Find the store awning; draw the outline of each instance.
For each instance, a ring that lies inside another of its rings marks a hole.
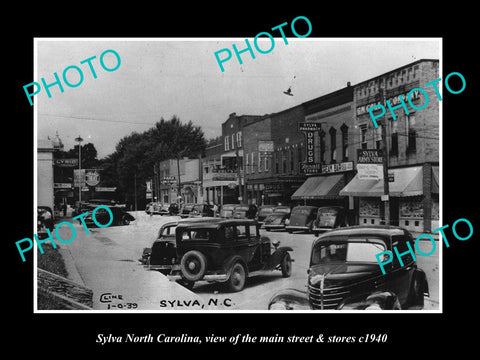
[[[432,193],[437,194],[439,194],[439,167],[437,166],[433,166],[432,169]]]
[[[338,197],[340,189],[342,189],[345,183],[343,174],[338,174],[336,175],[332,175],[311,177],[306,180],[294,193],[291,198],[292,200],[315,199],[319,199],[331,197]]]
[[[423,171],[421,166],[417,166],[415,167],[389,169],[389,173],[393,173],[393,177],[394,181],[389,182],[389,196],[400,197],[417,196],[423,194]],[[369,197],[381,197],[384,193],[384,185],[383,180],[369,180],[359,179],[357,174],[340,192],[340,195],[346,196]]]

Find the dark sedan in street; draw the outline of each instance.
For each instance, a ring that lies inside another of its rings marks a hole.
[[[289,221],[289,224],[284,228],[290,233],[294,231],[298,231],[311,232],[313,228],[313,223],[317,216],[318,207],[312,206],[297,206],[292,209]]]
[[[379,310],[422,309],[424,305],[424,296],[429,296],[429,289],[425,273],[418,267],[412,255],[408,253],[408,242],[414,250],[414,240],[411,234],[405,229],[394,226],[375,226],[354,226],[341,229],[334,229],[323,234],[313,242],[307,279],[308,292],[295,289],[285,289],[278,293],[270,300],[269,309],[276,310],[299,310],[303,309],[326,310]],[[402,264],[396,256],[390,263],[385,265],[385,275],[381,271],[375,255],[385,251],[391,251],[394,245],[402,255]]]
[[[125,211],[123,207],[109,206],[107,207],[111,212],[113,216],[113,220],[111,225],[129,225],[131,221],[134,221],[135,219],[132,215]],[[109,223],[111,219],[111,216],[105,208],[101,207],[95,211],[95,218],[96,222],[102,225],[105,225]],[[90,213],[84,217],[84,219],[86,226],[91,227],[97,226],[92,216],[93,211],[96,207],[91,206],[88,211]],[[81,222],[80,218],[78,222]]]
[[[273,213],[269,215],[265,218],[263,227],[268,231],[275,230],[285,229],[286,221],[290,218],[291,210],[289,206],[278,206],[274,209]]]

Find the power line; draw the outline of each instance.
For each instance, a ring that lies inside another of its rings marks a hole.
[[[40,116],[44,116],[60,118],[73,119],[77,119],[91,121],[110,122],[113,123],[124,123],[142,125],[147,125],[154,126],[155,124],[156,123],[148,122],[142,122],[126,121],[122,120],[104,119],[85,116],[72,116],[74,115],[68,116],[64,115],[44,114],[39,114],[41,113],[37,114]],[[157,116],[155,115],[142,115],[145,116]]]

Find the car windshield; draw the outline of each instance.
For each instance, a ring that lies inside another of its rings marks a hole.
[[[269,207],[270,208],[260,208],[259,213],[258,211],[259,216],[265,216],[272,213],[273,212],[273,208]]]
[[[307,216],[311,213],[311,209],[307,208],[295,208],[297,209],[293,209],[292,215],[303,215]]]
[[[159,234],[159,238],[169,236],[173,236],[175,235],[175,231],[177,227],[177,224],[173,224],[171,225],[165,226],[161,228]]]
[[[288,213],[286,214],[290,213],[290,209],[288,208],[275,208],[274,213],[281,213],[283,214]]]
[[[340,241],[334,241],[324,240],[317,243],[312,252],[312,265],[325,264],[335,262],[349,262],[376,263],[377,261],[375,255],[387,249],[385,243],[382,239],[376,238],[359,238]]]

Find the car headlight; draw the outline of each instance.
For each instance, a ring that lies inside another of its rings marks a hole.
[[[294,308],[290,306],[285,302],[283,301],[278,301],[270,304],[269,305],[269,310],[291,310]]]
[[[371,304],[364,309],[365,310],[383,310],[381,306],[377,303],[373,303]]]

